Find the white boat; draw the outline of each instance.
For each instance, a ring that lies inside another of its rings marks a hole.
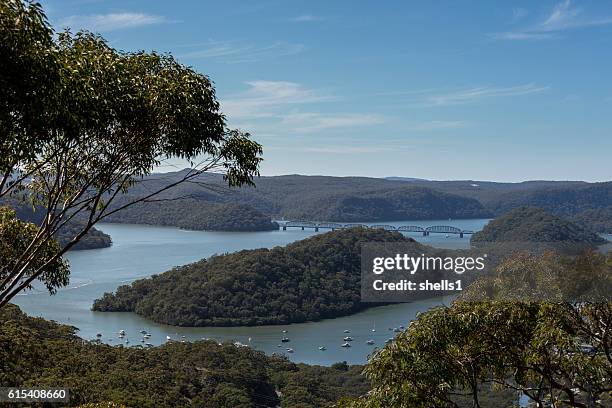
[[[151,336],[151,334],[144,334],[143,338],[144,337],[146,339],[150,338]]]
[[[347,342],[344,343],[340,346],[346,348],[351,347],[351,344]]]
[[[146,330],[141,330],[140,333],[142,334],[146,334],[147,333]]]
[[[375,344],[374,340],[368,340],[366,343],[369,345],[371,345]]]
[[[286,350],[288,353],[292,353],[295,351],[291,348],[287,348]]]
[[[322,346],[321,346],[317,348],[321,351],[325,351],[326,349],[326,347]]]
[[[121,336],[125,335],[125,330],[119,330],[118,334]]]
[[[392,338],[390,338],[386,340],[385,343],[390,343],[395,339]]]
[[[168,334],[166,337],[167,342],[168,341],[172,339],[171,338]]]
[[[344,333],[350,333],[350,330],[346,329],[348,330],[344,330]]]
[[[282,330],[282,333],[287,333],[287,330]]]
[[[96,336],[97,337],[99,338],[103,336],[102,335],[101,333],[97,333]]]
[[[349,336],[347,336],[342,339],[346,342],[354,341],[353,340],[353,338]]]
[[[286,343],[284,342],[289,342],[290,340],[289,338],[285,337],[281,339],[281,342]]]

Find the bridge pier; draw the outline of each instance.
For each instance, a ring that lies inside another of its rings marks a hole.
[[[464,233],[462,231],[460,234],[460,238],[463,238],[464,237]]]
[[[423,231],[423,236],[428,236],[429,234],[429,232],[427,231]]]
[[[318,232],[319,231],[319,227],[317,225],[315,228],[315,232]],[[303,231],[303,228],[302,229]]]
[[[303,226],[302,225],[301,230],[304,231],[305,227]]]
[[[288,230],[287,229],[286,225],[283,225],[282,230],[284,231]]]

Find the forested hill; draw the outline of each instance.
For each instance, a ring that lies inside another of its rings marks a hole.
[[[360,301],[360,249],[362,243],[375,241],[411,243],[419,254],[426,252],[423,246],[397,233],[371,229],[356,228],[321,234],[286,246],[269,249],[245,250],[230,254],[212,257],[186,266],[175,268],[160,275],[136,281],[130,285],[118,287],[116,294],[107,293],[93,304],[93,311],[132,311],[160,323],[183,326],[215,326],[282,324],[312,321],[351,314],[370,306]]]
[[[129,223],[155,225],[173,226],[185,229],[219,231],[262,231],[278,229],[278,224],[274,223],[269,215],[265,215],[259,211],[248,205],[232,203],[221,203],[199,200],[190,198],[175,200],[136,204],[112,215],[104,221],[108,222]],[[120,204],[123,200],[118,200]]]
[[[497,214],[505,213],[509,210],[523,206],[529,206],[541,208],[556,214],[563,216],[574,216],[588,210],[612,207],[612,182],[605,182],[582,185],[573,187],[537,189],[533,190],[518,192],[507,192],[487,201],[487,207]]]
[[[40,388],[61,386],[70,390],[70,407],[88,403],[105,403],[98,406],[111,407],[110,402],[123,406],[143,408],[198,407],[214,408],[283,407],[317,408],[328,407],[342,396],[356,396],[366,394],[370,384],[361,374],[363,367],[336,364],[331,367],[311,366],[292,363],[283,357],[269,356],[248,347],[238,347],[229,342],[219,345],[216,341],[174,342],[152,348],[112,346],[84,341],[75,335],[75,328],[23,314],[16,306],[10,304],[0,309],[0,384],[23,388],[35,385]]]
[[[251,207],[268,216],[291,219],[299,219],[347,222],[463,218],[479,218],[488,217],[491,213],[472,197],[464,197],[420,186],[412,186],[400,181],[360,177],[301,176],[297,175],[256,178],[256,187],[227,188],[223,186],[222,176],[211,174],[204,174],[189,183],[182,184],[164,193],[160,198],[172,200],[187,196],[191,203],[200,202],[203,209],[212,203],[237,203]],[[130,196],[138,197],[179,179],[185,175],[186,171],[152,176],[130,189]],[[119,212],[112,218],[116,222],[138,218],[131,209],[127,212]],[[140,207],[139,212],[151,212],[161,214],[155,204],[146,204]],[[171,201],[165,201],[163,205],[170,205]]]
[[[221,175],[203,174],[188,183],[182,184],[163,194],[162,198],[174,200],[180,197],[187,197],[205,208],[213,203],[235,203],[248,206],[272,218],[300,219],[345,222],[464,218],[481,218],[492,217],[525,205],[540,207],[558,215],[582,217],[593,226],[605,230],[610,223],[603,216],[601,209],[612,208],[612,183],[589,183],[578,181],[532,181],[517,183],[502,183],[470,180],[448,181],[434,181],[422,179],[312,176],[292,175],[255,178],[256,187],[226,188]],[[179,179],[185,175],[187,170],[177,172],[152,175],[131,189],[130,196],[139,196]],[[113,218],[116,222],[140,217],[132,211],[118,214]],[[161,215],[154,203],[140,207],[139,212],[148,211]],[[171,205],[172,201],[166,201],[164,205]]]
[[[472,243],[483,242],[524,242],[561,243],[594,246],[602,244],[606,241],[587,228],[552,214],[542,209],[524,206],[510,211],[489,222],[481,231],[474,234],[471,240]]]

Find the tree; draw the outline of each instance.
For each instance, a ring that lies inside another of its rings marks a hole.
[[[262,147],[245,133],[227,128],[210,78],[178,63],[172,56],[155,53],[116,51],[99,34],[62,32],[55,38],[40,5],[18,0],[5,0],[0,3],[0,177],[0,198],[9,196],[30,202],[44,217],[28,244],[11,259],[1,259],[3,267],[0,277],[0,307],[46,272],[99,221],[138,202],[155,201],[158,194],[184,182],[188,182],[204,172],[221,172],[229,186],[252,184],[261,162]],[[191,168],[180,179],[116,206],[110,205],[162,163],[172,157],[188,161]],[[67,245],[50,255],[47,250],[54,234],[72,220],[82,221],[82,225]],[[62,275],[62,267],[55,272]]]
[[[441,307],[422,314],[392,343],[373,356],[365,368],[366,376],[372,381],[373,390],[364,398],[342,401],[341,407],[459,407],[459,401],[469,397],[474,407],[481,407],[484,391],[495,389],[513,390],[524,394],[539,407],[603,407],[610,403],[608,396],[612,390],[612,306],[608,301],[592,302],[542,302],[506,300],[470,301],[458,300],[449,307]],[[605,269],[609,277],[611,264],[605,256],[589,253],[575,260],[573,264],[579,271],[599,274]],[[516,264],[509,262],[499,267],[507,273]],[[543,265],[550,266],[550,255],[544,255]],[[516,275],[510,273],[506,279],[516,279]]]

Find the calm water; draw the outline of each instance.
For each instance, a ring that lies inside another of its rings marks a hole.
[[[98,332],[103,334],[102,341],[111,344],[124,343],[116,336],[119,330],[124,329],[131,346],[141,344],[140,329],[152,334],[149,342],[156,345],[165,342],[168,335],[177,340],[194,340],[212,338],[219,340],[236,340],[250,345],[267,353],[284,352],[289,346],[295,352],[287,355],[294,361],[328,365],[334,362],[346,360],[350,363],[364,363],[370,352],[395,334],[388,329],[405,325],[419,313],[442,303],[445,299],[439,299],[373,308],[355,315],[311,323],[274,326],[220,328],[183,328],[156,324],[132,313],[112,313],[92,312],[90,309],[94,299],[136,279],[163,272],[174,266],[189,263],[211,255],[252,248],[271,247],[282,245],[314,235],[312,230],[296,230],[241,233],[221,232],[186,231],[174,228],[136,225],[102,224],[97,227],[113,237],[113,247],[102,249],[70,252],[67,257],[71,266],[71,284],[53,296],[42,290],[35,290],[17,297],[15,301],[26,313],[78,327],[83,338],[93,340]],[[435,234],[426,237],[410,235],[421,242],[440,247],[453,248],[468,248],[469,236],[462,238],[453,235]],[[413,221],[385,223],[395,225],[450,225],[469,230],[481,230],[488,219],[447,221]],[[346,335],[354,337],[351,348],[340,348]],[[290,342],[278,347],[283,336],[282,330],[287,330]],[[366,345],[368,339],[375,340],[375,345]],[[318,346],[325,346],[327,351],[319,351]],[[343,330],[350,330],[350,334],[345,334]]]

